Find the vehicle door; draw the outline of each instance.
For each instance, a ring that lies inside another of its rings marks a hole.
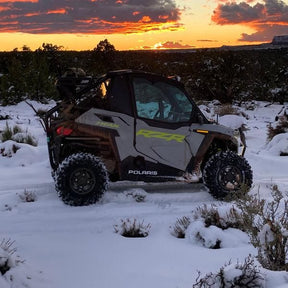
[[[136,110],[135,133],[135,149],[143,155],[147,160],[167,165],[184,171],[195,151],[190,146],[186,138],[190,135],[191,113],[193,113],[193,105],[185,93],[184,90],[177,86],[175,81],[166,81],[163,77],[158,77],[145,76],[133,77],[133,86]]]

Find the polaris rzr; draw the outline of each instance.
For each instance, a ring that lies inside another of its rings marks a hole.
[[[241,143],[234,135],[234,130],[208,121],[180,82],[176,79],[145,72],[129,70],[113,71],[96,78],[86,77],[82,69],[79,74],[76,68],[58,80],[58,87],[62,100],[58,105],[47,112],[44,120],[47,133],[49,156],[57,191],[64,203],[75,206],[92,204],[98,201],[107,188],[107,182],[121,180],[152,182],[174,181],[190,183],[203,182],[214,197],[221,199],[243,189],[243,187],[250,188],[252,184],[252,173],[250,165],[239,151]]]

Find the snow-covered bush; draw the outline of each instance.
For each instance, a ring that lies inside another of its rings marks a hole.
[[[186,232],[186,237],[188,241],[195,245],[199,245],[210,249],[233,248],[241,246],[245,246],[249,244],[249,239],[248,235],[244,232],[238,229],[233,228],[229,228],[224,230],[218,227],[212,225],[207,228],[202,220],[192,221]]]
[[[15,248],[12,247],[14,243],[10,240],[7,240],[3,239],[0,245],[0,271],[2,275],[3,275],[13,267],[15,266],[15,262],[12,256],[15,252]]]
[[[241,243],[245,245],[249,242],[249,238],[246,233],[242,232],[244,231],[243,223],[240,215],[240,211],[233,206],[225,206],[223,205],[218,207],[214,205],[203,205],[192,212],[191,223],[187,229],[185,237],[189,239],[192,243],[197,244],[197,243],[205,247],[212,249],[218,249],[226,247],[233,247],[237,246]]]
[[[20,196],[19,197],[21,201],[26,202],[35,202],[37,198],[36,194],[34,193],[36,192],[30,191],[29,191],[25,189],[23,193],[18,195]]]
[[[267,140],[270,141],[274,138],[273,137],[279,134],[284,133],[288,133],[288,119],[286,115],[279,117],[278,121],[275,123],[268,125],[268,127]]]
[[[229,263],[220,268],[219,272],[215,273],[210,273],[201,278],[201,274],[199,271],[196,283],[191,287],[196,288],[227,288],[238,287],[253,288],[257,288],[265,287],[265,280],[264,275],[260,272],[260,268],[255,264],[254,259],[250,254],[244,261],[244,263],[239,263],[233,264]]]
[[[16,145],[14,141],[8,140],[10,141],[6,141],[5,144],[1,145],[0,148],[0,155],[2,155],[4,157],[12,157],[12,155],[16,153],[20,148],[18,145]]]
[[[2,142],[5,142],[10,140],[14,141],[18,143],[23,143],[28,144],[33,146],[37,146],[37,142],[35,138],[26,131],[24,133],[20,127],[16,125],[12,128],[6,122],[6,126],[4,131],[2,132],[1,137]]]
[[[255,110],[257,106],[257,102],[252,100],[253,101],[238,101],[240,102],[234,104],[238,104],[237,105],[242,107],[246,110],[254,111]]]
[[[124,192],[125,196],[129,198],[133,198],[136,202],[145,202],[146,196],[147,196],[147,192],[145,190],[138,188],[136,189],[131,189]]]
[[[114,225],[114,229],[115,233],[117,233],[125,237],[130,238],[140,238],[147,237],[149,234],[151,226],[151,224],[144,224],[144,220],[140,222],[136,219],[131,219],[127,218],[126,220],[121,219],[121,223],[119,224]]]
[[[227,104],[223,105],[217,106],[216,112],[219,116],[228,115],[237,115],[239,114],[238,109],[230,104]]]
[[[277,185],[273,185],[271,188],[272,200],[268,201],[260,198],[259,195],[249,195],[244,199],[238,201],[236,206],[241,210],[245,229],[249,236],[252,244],[258,249],[258,260],[264,268],[271,270],[279,271],[284,270],[288,271],[288,262],[287,258],[288,246],[288,198],[283,196],[283,195],[279,190]]]
[[[43,281],[41,274],[42,274],[42,271],[36,272],[28,265],[15,253],[16,249],[14,246],[14,242],[9,239],[2,239],[0,242],[0,288],[32,288],[40,287],[38,281]]]
[[[198,207],[193,211],[192,216],[194,220],[198,220],[201,219],[205,223],[205,227],[215,226],[223,230],[225,230],[229,228],[234,228],[238,229],[243,230],[243,224],[240,219],[241,219],[239,210],[233,206],[231,206],[233,207],[221,205],[223,206],[217,206],[213,204],[211,205],[207,205],[205,204],[199,207]]]
[[[279,134],[274,136],[272,140],[267,144],[266,149],[270,154],[277,156],[288,156],[288,133],[281,133]]]
[[[38,144],[36,140],[33,136],[26,132],[20,132],[18,133],[13,135],[12,140],[13,140],[18,143],[23,143],[33,146],[37,146]]]
[[[170,233],[177,238],[185,238],[187,228],[188,228],[191,222],[191,219],[187,216],[183,216],[182,218],[178,218],[173,226],[170,227]]]
[[[17,249],[13,247],[14,243],[14,241],[3,239],[0,243],[0,287],[17,287],[12,285],[6,286],[7,283],[15,282],[16,278],[15,280],[12,274],[11,271],[12,270],[16,268],[21,264],[25,262],[15,255],[16,250]],[[29,286],[24,286],[27,287]]]
[[[7,122],[6,121],[6,126],[4,130],[1,135],[1,139],[3,143],[4,142],[8,140],[11,140],[13,135],[14,134],[12,130],[9,126]]]
[[[11,119],[9,115],[1,115],[0,113],[0,120],[7,120]]]

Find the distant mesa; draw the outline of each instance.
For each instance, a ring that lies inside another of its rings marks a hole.
[[[281,36],[274,36],[274,37],[271,44],[274,45],[288,45],[288,35],[283,35]]]
[[[223,50],[250,50],[269,49],[275,49],[288,48],[288,35],[282,35],[280,36],[274,36],[272,42],[268,43],[257,44],[245,45],[227,46],[223,46],[218,49]]]

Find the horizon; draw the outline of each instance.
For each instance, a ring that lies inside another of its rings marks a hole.
[[[41,47],[42,43],[51,43],[58,46],[63,46],[63,50],[72,51],[80,51],[93,50],[101,40],[107,39],[118,51],[141,50],[190,49],[215,48],[226,46],[257,45],[271,42],[274,36],[288,35],[288,0],[239,0],[233,1],[225,0],[199,0],[196,4],[188,0],[150,0],[144,4],[139,0],[85,0],[81,1],[65,0],[52,1],[38,0],[0,0],[0,51],[12,51],[17,48],[28,47],[33,51]]]

